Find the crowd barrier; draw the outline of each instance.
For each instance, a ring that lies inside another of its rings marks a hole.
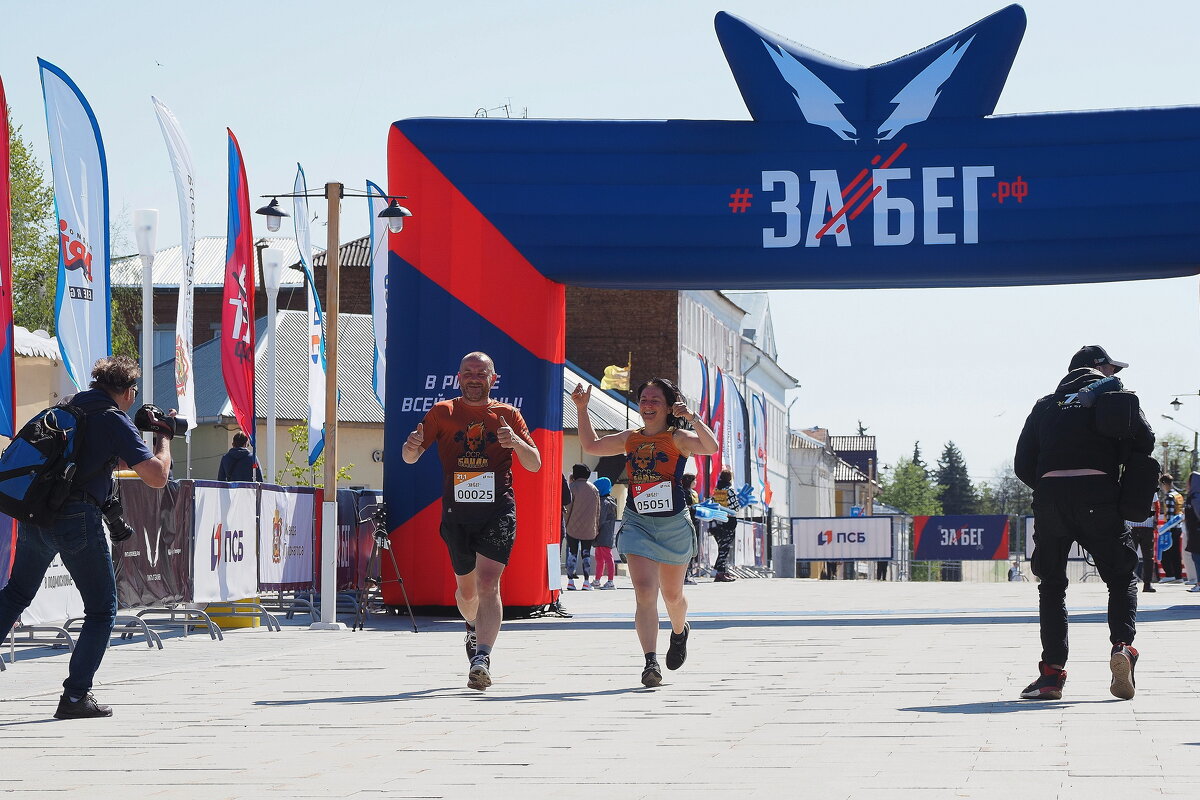
[[[222,638],[199,606],[211,603],[227,604],[233,615],[258,614],[276,627],[261,605],[238,602],[275,595],[277,608],[286,592],[292,597],[281,607],[313,609],[312,600],[295,599],[306,594],[313,599],[320,584],[319,538],[322,489],[198,480],[171,481],[165,488],[153,489],[135,477],[117,481],[125,519],[134,531],[131,537],[112,546],[120,610],[137,610],[135,617],[148,619],[156,611],[170,617],[164,622],[188,629],[207,627],[212,638]],[[375,491],[338,489],[338,590],[359,591],[364,587],[373,540],[369,513],[382,497]],[[22,627],[33,628],[67,620],[66,628],[83,614],[82,599],[60,560],[56,558],[32,603],[20,619]],[[15,526],[6,518],[0,520],[0,587],[7,581],[15,548]],[[131,617],[122,615],[117,624],[138,625]]]

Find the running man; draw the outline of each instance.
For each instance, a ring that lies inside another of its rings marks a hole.
[[[498,379],[492,359],[484,352],[472,352],[462,358],[458,375],[461,396],[435,404],[408,437],[401,453],[405,463],[414,464],[435,441],[443,469],[443,511],[440,533],[447,546],[457,583],[455,601],[466,623],[466,649],[470,664],[467,687],[481,691],[491,686],[490,656],[503,620],[499,580],[514,546],[516,525],[512,472],[513,454],[524,468],[532,473],[541,469],[541,456],[518,409],[490,399],[490,392]]]

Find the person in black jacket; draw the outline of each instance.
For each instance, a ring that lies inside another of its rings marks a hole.
[[[218,472],[217,480],[235,482],[263,481],[263,477],[253,455],[246,446],[249,438],[241,431],[234,434],[231,449],[222,457]]]
[[[1133,647],[1137,601],[1137,552],[1120,507],[1120,469],[1133,453],[1149,454],[1153,447],[1153,433],[1139,409],[1132,418],[1127,434],[1119,438],[1101,433],[1097,427],[1096,392],[1121,389],[1119,380],[1096,385],[1129,365],[1112,359],[1100,346],[1086,346],[1076,353],[1055,392],[1038,400],[1026,421],[1017,445],[1014,466],[1017,476],[1034,490],[1035,547],[1031,560],[1032,571],[1039,579],[1039,611],[1042,652],[1038,678],[1020,694],[1026,699],[1061,699],[1067,658],[1066,565],[1071,546],[1076,541],[1093,556],[1097,570],[1108,587],[1109,603],[1111,694],[1124,700],[1134,697],[1134,669],[1139,654]]]

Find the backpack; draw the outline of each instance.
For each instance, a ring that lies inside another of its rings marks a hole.
[[[81,437],[89,413],[76,406],[63,403],[40,412],[25,424],[0,456],[0,511],[17,520],[43,525],[52,521],[71,493],[75,480],[90,477],[76,475],[76,464]]]

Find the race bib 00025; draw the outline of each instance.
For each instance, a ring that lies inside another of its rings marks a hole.
[[[486,472],[453,472],[454,502],[465,503],[490,503],[495,502],[495,472],[490,471]]]

